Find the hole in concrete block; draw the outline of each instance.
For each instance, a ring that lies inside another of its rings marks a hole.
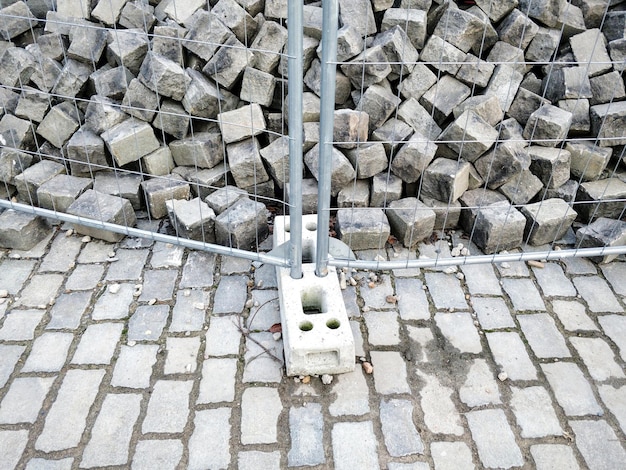
[[[330,329],[337,329],[339,328],[341,323],[340,322],[338,319],[334,318],[332,318],[326,322],[326,326]]]
[[[287,222],[284,227],[284,231],[288,233],[290,232],[290,226]]]
[[[303,290],[301,293],[301,301],[304,314],[315,314],[326,313],[327,311],[326,299],[322,289],[316,288],[308,290]]]
[[[313,222],[310,222],[305,225],[306,230],[311,231],[316,231],[317,229],[317,223]]]
[[[302,248],[302,262],[305,263],[313,263],[314,254],[314,250],[312,244],[308,243],[310,244],[305,243]]]
[[[313,325],[311,322],[307,321],[304,321],[299,324],[300,331],[310,331],[313,329]]]

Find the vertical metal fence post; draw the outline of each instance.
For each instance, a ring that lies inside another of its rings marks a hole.
[[[320,140],[318,190],[318,212],[316,254],[316,275],[320,277],[327,275],[329,243],[328,229],[330,218],[330,200],[333,132],[336,79],[337,36],[338,16],[338,0],[323,0],[322,50],[321,71],[321,98],[320,121]]]
[[[290,276],[296,280],[302,277],[302,181],[303,163],[302,156],[303,134],[303,119],[302,114],[303,92],[303,7],[302,0],[291,0],[288,4],[288,103],[289,115],[288,119],[289,137],[289,180],[290,228],[289,255],[291,266]]]

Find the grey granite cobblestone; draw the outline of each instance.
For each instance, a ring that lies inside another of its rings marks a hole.
[[[106,291],[99,297],[94,306],[91,316],[92,320],[113,320],[127,318],[129,315],[130,304],[134,301],[134,286],[129,283],[123,283],[119,284],[110,284]]]
[[[149,400],[145,418],[142,424],[142,433],[179,433],[183,431],[187,423],[189,414],[190,396],[193,385],[193,381],[189,380],[159,380],[154,385],[152,393]]]
[[[160,301],[167,301],[172,299],[176,280],[178,273],[176,270],[170,269],[168,270],[150,270],[144,272],[144,276],[142,292],[138,300],[141,301],[149,301],[153,300]]]
[[[424,444],[417,430],[413,421],[413,405],[410,400],[392,399],[382,399],[380,406],[380,416],[385,445],[390,455],[394,457],[401,457],[409,455],[424,453]]]
[[[539,358],[561,358],[570,357],[571,355],[563,337],[556,327],[554,320],[548,314],[542,313],[533,314],[517,315],[517,319],[523,334],[535,355]]]
[[[573,281],[579,293],[587,304],[591,312],[598,313],[607,313],[612,312],[623,313],[624,309],[619,303],[616,297],[611,290],[607,282],[598,277],[582,276],[584,277],[575,277]]]
[[[106,280],[111,281],[140,280],[147,259],[150,251],[144,249],[140,250],[119,249],[116,250],[114,259],[117,261],[111,263],[106,276]]]
[[[83,291],[95,289],[102,277],[104,272],[104,266],[99,264],[82,264],[75,267],[65,284],[65,289],[72,291]]]
[[[193,289],[185,289],[177,291],[176,300],[172,312],[172,319],[169,328],[169,332],[177,332],[200,331],[204,327],[205,323],[206,310],[210,302],[211,294],[203,290]]]
[[[74,337],[73,333],[53,332],[47,332],[37,337],[34,341],[29,355],[22,369],[22,372],[56,372],[61,370],[66,362],[68,353]]]
[[[76,329],[80,325],[81,319],[88,308],[90,304],[92,292],[85,291],[83,292],[73,292],[60,294],[50,312],[50,320],[46,326],[47,329]],[[112,304],[108,304],[112,311],[115,311],[115,306]]]
[[[81,249],[82,244],[80,239],[75,237],[68,237],[63,234],[59,234],[55,238],[47,254],[45,255],[39,268],[39,272],[43,273],[48,272],[60,272],[64,273],[71,269],[76,264],[76,259]]]
[[[230,444],[231,430],[230,418],[232,410],[229,408],[219,408],[215,409],[203,410],[196,413],[194,420],[194,431],[189,441],[189,460],[187,468],[191,470],[202,470],[208,468],[228,468],[231,458],[229,444]]]
[[[56,377],[19,377],[14,380],[0,404],[0,424],[34,423],[39,415],[39,411]]]
[[[311,403],[298,407],[291,407],[289,413],[289,424],[291,440],[291,446],[287,455],[289,467],[321,465],[325,462],[325,457],[323,440],[324,422],[321,405],[317,403]]]
[[[183,443],[179,440],[140,440],[137,444],[134,456],[132,462],[132,468],[139,470],[150,470],[158,468],[164,470],[175,470],[180,462],[183,454]]]

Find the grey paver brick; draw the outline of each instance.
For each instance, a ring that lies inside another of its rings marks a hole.
[[[182,432],[187,424],[189,413],[189,409],[190,393],[193,386],[193,381],[158,380],[155,384],[148,405],[146,416],[142,425],[142,431],[144,434],[152,432],[161,433],[173,433]]]
[[[140,389],[149,387],[153,367],[157,360],[157,356],[158,346],[149,344],[138,344],[133,347],[122,345],[112,374],[111,385],[115,387],[123,387]]]
[[[277,451],[270,452],[250,451],[246,451],[238,453],[238,470],[256,470],[260,468],[271,470],[280,470],[280,453]]]
[[[524,465],[524,460],[521,452],[515,441],[514,435],[504,413],[501,409],[486,409],[482,410],[472,411],[466,414],[467,419],[471,434],[476,445],[481,463],[486,467],[497,468],[507,468]]]
[[[626,318],[622,315],[606,315],[604,316],[599,316],[598,320],[604,333],[618,346],[621,358],[626,361]]]
[[[571,447],[560,444],[538,444],[530,446],[530,451],[535,463],[537,470],[576,470],[580,468]]]
[[[200,336],[183,338],[171,337],[166,337],[166,348],[167,354],[164,367],[164,374],[178,374],[191,373],[195,372],[197,365],[197,358],[200,345]]]
[[[472,454],[470,448],[463,442],[433,442],[430,447],[431,453],[436,470],[456,470],[475,469],[472,459]]]
[[[176,296],[176,302],[172,311],[172,320],[168,330],[172,332],[201,331],[205,323],[205,311],[209,304],[210,300],[210,293],[201,290],[191,289],[186,289],[181,291],[179,290]]]
[[[626,459],[626,453],[619,439],[606,421],[602,420],[595,421],[589,420],[582,420],[578,421],[569,421],[570,426],[574,432],[576,440],[576,444],[589,468],[598,469],[604,468],[608,469],[621,467]]]
[[[565,273],[572,275],[576,275],[597,274],[597,270],[595,265],[588,259],[580,257],[564,258],[562,262],[565,266]]]
[[[121,283],[113,290],[118,289],[115,293],[111,292],[110,288],[107,288],[105,292],[98,298],[95,305],[91,316],[93,320],[109,320],[122,319],[129,316],[130,305],[133,301],[134,286],[129,283]]]
[[[356,288],[353,286],[348,285],[346,289],[342,290],[342,295],[346,309],[346,312],[349,318],[357,318],[361,316],[360,308],[358,304]]]
[[[118,249],[115,257],[118,261],[112,262],[109,267],[106,277],[106,280],[112,281],[139,280],[140,278],[149,253],[149,251],[144,249],[140,250]]]
[[[626,296],[626,263],[614,262],[612,263],[604,264],[600,266],[603,274],[617,295]]]
[[[413,278],[396,278],[395,283],[398,305],[398,309],[400,313],[400,317],[404,320],[426,320],[430,318],[429,306],[425,291],[423,289],[423,284],[421,280]]]
[[[59,295],[54,305],[50,311],[50,320],[46,326],[47,329],[76,329],[80,324],[81,318],[89,305],[91,300],[91,292],[85,291],[81,292],[64,293]]]
[[[220,272],[224,275],[230,275],[238,273],[246,273],[250,271],[251,265],[251,261],[246,259],[228,256],[222,256],[221,261]]]
[[[57,460],[49,460],[41,458],[33,458],[26,464],[25,470],[71,470],[74,459],[72,458],[65,458]]]
[[[10,259],[4,259],[0,265],[0,289],[7,290],[10,295],[14,295],[19,292],[30,275],[36,263],[34,260]]]
[[[22,372],[53,372],[60,371],[64,365],[67,359],[67,355],[74,337],[71,333],[54,332],[49,333],[44,333],[35,339],[30,353],[22,369]]]
[[[380,281],[370,288],[367,282],[361,287],[360,292],[365,305],[371,309],[387,309],[395,307],[387,301],[387,297],[394,294],[393,288],[391,284],[391,280],[389,275],[384,274],[380,276]]]
[[[439,312],[435,314],[435,319],[437,326],[451,345],[462,353],[478,353],[482,352],[482,346],[480,341],[480,337],[473,322],[473,320],[469,312],[463,312],[445,313]]]
[[[38,417],[42,404],[50,389],[55,377],[19,377],[14,380],[5,396],[0,404],[0,424],[34,423]]]
[[[245,322],[247,328],[255,331],[268,329],[274,324],[280,322],[279,296],[277,290],[252,290],[252,296],[253,306],[251,307],[249,315]]]
[[[471,295],[501,295],[501,288],[497,277],[494,272],[492,265],[488,264],[470,264],[466,265],[461,265],[461,271],[463,272],[468,289]]]
[[[365,357],[364,347],[364,343],[363,336],[361,330],[361,324],[357,321],[351,320],[350,323],[355,345],[355,355],[361,357]]]
[[[90,468],[117,465],[124,465],[128,462],[130,442],[135,423],[139,415],[142,396],[138,394],[108,394],[105,398],[91,433],[91,437],[85,448],[81,462],[81,467]]]
[[[208,403],[231,402],[235,399],[235,383],[237,371],[237,358],[209,358],[204,361],[202,371],[202,378],[200,383],[199,392],[197,403],[202,404]]]
[[[391,351],[371,351],[370,355],[373,368],[374,382],[377,393],[384,395],[398,393],[410,393],[410,388],[407,381],[407,374],[405,362],[399,352]]]
[[[429,430],[434,433],[448,434],[459,436],[463,435],[464,431],[461,421],[460,415],[451,397],[453,393],[453,389],[443,385],[436,376],[418,372],[418,376],[424,384],[419,393],[421,400],[421,407],[424,413],[424,422]]]
[[[501,402],[499,389],[493,373],[484,359],[474,359],[469,368],[465,382],[459,389],[459,394],[461,401],[470,407],[484,406],[490,404],[500,404]]]
[[[115,254],[114,246],[109,243],[98,240],[92,240],[84,245],[84,246],[78,257],[78,263],[101,263],[105,262],[110,258],[109,254]]]
[[[399,331],[398,312],[394,310],[392,311],[370,311],[363,314],[367,329],[369,345],[377,346],[391,346],[399,344],[400,340]]]
[[[221,278],[219,285],[215,293],[213,314],[235,313],[242,313],[247,297],[247,277],[239,275],[233,276],[225,276]]]
[[[282,340],[276,341],[273,337],[272,333],[266,332],[261,333],[251,333],[250,337],[254,338],[256,342],[246,337],[245,346],[243,382],[248,383],[253,382],[274,383],[278,383],[282,380],[283,372],[283,344]],[[257,343],[262,345],[273,354],[274,358],[271,357]]]
[[[219,408],[215,409],[197,411],[194,420],[194,430],[189,442],[189,462],[187,468],[191,470],[201,470],[209,468],[228,468],[231,459],[230,450],[231,424],[230,426],[231,408]]]
[[[241,443],[245,445],[248,444],[264,444],[277,442],[277,423],[279,415],[282,410],[282,403],[277,390],[273,388],[250,387],[244,390],[241,400]]]
[[[538,358],[546,358],[557,357],[562,358],[571,356],[570,352],[561,333],[556,328],[554,320],[547,313],[532,314],[517,315],[517,319],[520,325],[522,331],[532,350]]]
[[[154,305],[150,306],[139,306],[131,317],[128,323],[128,333],[127,337],[129,341],[154,341],[159,339],[168,319],[169,309],[168,305]]]
[[[112,358],[118,343],[124,327],[123,323],[110,323],[105,323],[89,325],[82,335],[76,351],[72,359],[72,364],[109,364]]]
[[[502,371],[506,373],[511,380],[533,380],[537,378],[537,375],[535,367],[530,359],[522,341],[516,332],[494,332],[492,333],[486,333],[491,352],[495,361],[500,367]]]
[[[510,262],[500,263],[494,264],[499,273],[502,278],[510,278],[529,277],[530,273],[527,266],[525,262],[517,261],[519,262]]]
[[[211,317],[209,327],[206,333],[205,346],[205,356],[216,356],[233,355],[239,353],[241,338],[242,334],[238,327],[238,316],[233,315],[222,317]]]
[[[29,250],[16,250],[18,249],[11,250],[11,255],[17,256],[26,259],[41,259],[45,254],[48,246],[54,234],[55,233],[51,231],[46,237]]]
[[[579,293],[586,302],[591,312],[600,313],[607,312],[615,312],[622,313],[624,310],[611,290],[607,282],[598,277],[586,277],[575,277],[573,281]]]
[[[357,366],[354,371],[348,373],[337,375],[333,383],[333,391],[335,394],[335,399],[329,406],[329,411],[332,416],[359,415],[366,415],[369,411],[369,390],[366,383],[362,367]]]
[[[144,272],[144,279],[142,292],[139,298],[140,301],[148,301],[154,299],[158,301],[164,301],[171,300],[173,296],[174,287],[178,272],[177,270],[149,270]]]
[[[430,468],[429,464],[425,462],[403,463],[396,463],[390,462],[388,465],[388,470],[429,470]]]
[[[623,432],[626,432],[626,386],[617,387],[617,388],[611,385],[600,385],[598,388],[601,398],[604,403],[617,420]]]
[[[584,305],[578,301],[562,300],[553,300],[552,305],[554,312],[557,316],[565,329],[569,331],[576,331],[580,330],[585,331],[596,331],[598,328],[591,318],[586,314]]]
[[[177,440],[140,440],[137,444],[134,456],[132,462],[132,470],[152,470],[156,469],[163,470],[175,470],[178,466],[183,454],[183,445],[181,441]]]
[[[26,348],[25,346],[17,345],[0,344],[0,388],[4,387],[18,362],[18,361]]]
[[[52,303],[56,297],[59,290],[63,282],[63,276],[58,274],[39,274],[32,277],[21,293],[21,297],[15,304],[28,307],[41,307]]]
[[[278,287],[277,283],[276,270],[275,266],[268,264],[264,264],[255,269],[254,273],[254,277],[255,285],[259,288],[272,288],[276,289]]]
[[[570,337],[569,339],[582,359],[589,373],[594,380],[599,381],[603,381],[612,378],[624,378],[624,373],[621,367],[615,360],[615,356],[609,345],[601,338]]]
[[[104,266],[99,264],[80,264],[76,266],[67,280],[65,286],[66,290],[77,291],[91,290],[95,288],[102,278],[104,271]]]
[[[33,339],[35,330],[43,318],[45,311],[32,309],[28,310],[18,310],[14,309],[7,312],[2,326],[0,329],[0,340],[21,341]]]
[[[289,466],[313,466],[323,464],[325,460],[323,437],[324,425],[324,421],[321,404],[316,403],[311,403],[296,407],[291,407],[289,411],[289,424],[291,440],[291,447],[287,455]]]
[[[35,449],[47,452],[67,449],[77,446],[85,429],[87,416],[94,401],[105,372],[101,369],[94,370],[69,370],[64,378],[56,398],[46,417],[44,428],[35,444]]]
[[[182,265],[182,260],[184,253],[184,247],[170,243],[160,242],[157,241],[152,248],[151,252],[150,267],[155,268],[178,267]]]
[[[472,300],[472,306],[477,316],[483,330],[490,330],[504,328],[514,328],[515,324],[511,315],[509,308],[503,299],[499,297],[474,297]]]
[[[432,361],[435,354],[431,354],[431,346],[434,344],[435,338],[430,328],[424,327],[414,327],[409,324],[406,328],[409,336],[414,344],[419,345],[419,352],[415,360],[419,362],[427,363]]]
[[[533,267],[532,270],[544,295],[549,297],[558,296],[575,296],[577,292],[569,279],[565,275],[560,265],[556,263],[544,263],[544,267],[542,268]]]
[[[530,279],[502,279],[502,286],[511,300],[515,311],[546,311],[545,305],[538,290]]]
[[[523,388],[511,387],[511,403],[512,409],[516,417],[517,422],[521,429],[521,436],[524,438],[535,438],[544,437],[552,435],[558,436],[562,435],[563,431],[553,408],[550,397],[545,389],[539,386]]]
[[[588,382],[576,364],[563,362],[541,364],[541,367],[555,395],[557,401],[567,416],[600,415],[602,414],[602,410],[596,400],[592,390]]]
[[[196,251],[190,252],[183,268],[182,277],[179,286],[181,288],[204,287],[212,287],[214,284],[214,277],[213,273],[215,265],[216,257],[215,253],[211,253]]]
[[[385,445],[390,455],[394,457],[399,457],[416,454],[422,454],[424,451],[424,444],[416,428],[412,418],[413,414],[413,406],[412,402],[408,400],[392,399],[382,399],[380,406],[380,416]]]
[[[74,237],[67,237],[64,233],[56,236],[48,252],[45,256],[44,256],[38,272],[60,272],[64,273],[71,269],[74,265],[82,245],[81,239]]]
[[[351,470],[357,468],[364,470],[376,470],[380,468],[378,463],[377,442],[371,421],[364,421],[362,422],[342,422],[334,424],[332,430],[332,445],[334,462],[336,470]],[[360,436],[356,440],[354,436]]]
[[[16,468],[18,463],[27,444],[28,438],[28,430],[0,430],[0,452],[2,455],[2,459],[0,459],[0,470],[12,470]]]
[[[425,278],[427,286],[436,308],[440,310],[447,310],[451,309],[466,310],[469,308],[465,299],[465,295],[457,278],[451,275],[443,273],[425,273]]]

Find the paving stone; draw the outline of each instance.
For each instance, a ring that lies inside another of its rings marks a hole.
[[[184,253],[184,247],[162,242],[156,242],[151,250],[152,254],[150,262],[150,266],[153,268],[178,267],[182,265],[182,260]]]
[[[316,403],[312,403],[299,407],[292,407],[289,411],[289,424],[291,440],[291,447],[287,456],[289,466],[311,466],[323,464],[325,460],[323,441],[324,420],[323,419],[321,405]]]
[[[566,258],[562,261],[565,266],[565,272],[568,274],[596,274],[597,270],[595,265],[592,262],[585,258]]]
[[[28,470],[71,470],[74,459],[72,458],[67,458],[56,460],[48,460],[41,458],[32,458],[28,463],[25,468]]]
[[[361,312],[357,302],[357,295],[355,286],[347,286],[346,290],[342,290],[342,296],[346,307],[346,311],[349,318],[357,318],[361,316]]]
[[[373,346],[389,346],[398,345],[400,342],[398,318],[398,313],[395,311],[373,312],[370,311],[363,314],[368,333],[368,342]]]
[[[155,383],[148,405],[146,416],[142,425],[142,434],[154,432],[161,433],[172,433],[183,432],[188,420],[190,395],[193,385],[193,381],[184,381],[160,380]]]
[[[515,441],[513,433],[504,413],[501,409],[490,409],[486,410],[472,411],[466,414],[471,434],[473,439],[476,444],[481,463],[486,467],[493,467],[508,468],[516,466],[520,466],[524,464],[524,460],[521,452]]]
[[[412,419],[413,413],[413,405],[409,400],[390,399],[388,400],[382,399],[380,407],[380,416],[385,444],[390,455],[394,457],[399,457],[416,454],[422,454],[424,451],[424,445]]]
[[[601,267],[602,273],[611,286],[615,293],[622,296],[626,297],[626,286],[623,281],[626,279],[626,263],[611,263],[607,264],[603,264]]]
[[[530,279],[502,279],[502,285],[512,302],[514,308],[516,312],[525,311],[545,311],[546,309],[545,305],[538,291]]]
[[[626,361],[626,319],[620,315],[606,315],[604,316],[599,316],[598,321],[606,335],[618,346],[622,359]]]
[[[43,274],[33,276],[30,281],[22,291],[20,299],[15,304],[30,307],[37,307],[51,303],[56,297],[59,289],[63,281],[63,276],[56,274]]]
[[[95,264],[91,265],[85,265],[76,266],[67,280],[65,284],[65,289],[72,291],[90,291],[95,289],[100,281],[104,273],[104,266]]]
[[[469,264],[465,265],[461,265],[461,269],[465,277],[465,282],[471,295],[501,295],[501,289],[498,278],[494,275],[493,267],[489,264]]]
[[[50,311],[50,320],[46,326],[46,329],[76,329],[80,324],[81,319],[91,301],[91,292],[81,292],[65,293],[58,296],[54,305]]]
[[[30,353],[21,372],[56,372],[61,370],[65,364],[70,347],[74,337],[72,333],[44,333],[35,339]]]
[[[248,336],[245,343],[243,382],[248,383],[260,382],[265,383],[281,383],[283,376],[283,343],[274,339],[272,333],[267,332],[261,333],[252,333],[253,342]],[[270,357],[265,350],[268,350],[275,358]]]
[[[609,345],[603,339],[599,338],[571,337],[569,339],[582,359],[589,373],[594,380],[599,381],[604,381],[611,378],[624,378],[624,373],[620,365],[616,363],[614,354]]]
[[[606,421],[602,420],[597,421],[585,420],[578,421],[568,421],[573,430],[576,438],[576,444],[589,468],[612,468],[620,465],[626,457],[626,452],[621,444],[619,439]]]
[[[530,447],[530,451],[535,463],[537,470],[577,470],[580,468],[577,462],[571,447],[559,444],[535,444]]]
[[[493,373],[484,359],[474,359],[467,374],[467,377],[463,385],[459,390],[459,394],[461,401],[471,408],[491,404],[500,404],[501,402],[499,389]]]
[[[16,467],[26,447],[28,439],[28,430],[0,430],[0,449],[3,455],[3,460],[2,467],[8,470]]]
[[[155,341],[159,339],[166,324],[168,318],[169,306],[165,305],[144,305],[138,307],[128,321],[128,330],[127,337],[128,341]]]
[[[230,450],[231,427],[230,423],[231,413],[231,408],[220,408],[216,409],[197,411],[194,420],[194,430],[189,442],[189,456],[188,469],[199,470],[209,468],[228,468],[231,459]],[[210,442],[210,446],[205,445]]]
[[[495,361],[500,367],[502,372],[505,372],[511,380],[533,380],[537,378],[536,370],[526,351],[525,347],[518,334],[514,332],[495,332],[491,333],[486,333],[486,335],[492,355]]]
[[[482,346],[480,342],[480,338],[473,323],[473,320],[468,312],[462,312],[448,313],[438,312],[434,315],[437,326],[441,331],[445,338],[449,341],[451,345],[462,353],[478,353],[482,352]]]
[[[39,272],[68,272],[74,265],[78,254],[82,245],[80,239],[73,237],[67,237],[63,234],[55,238],[50,248],[48,253],[44,258],[39,268]]]
[[[545,296],[551,297],[554,296],[576,296],[576,290],[569,279],[565,276],[561,267],[556,263],[544,263],[544,268],[539,268],[533,267],[532,270]]]
[[[231,315],[223,317],[212,317],[205,338],[205,356],[216,356],[235,355],[239,354],[240,342],[242,334],[237,326],[240,320],[237,316]]]
[[[137,444],[132,462],[132,468],[139,470],[150,470],[156,468],[167,470],[175,470],[181,460],[183,453],[183,443],[179,440],[160,440],[140,440]]]
[[[433,442],[430,447],[431,455],[437,470],[456,470],[462,468],[474,468],[474,465],[472,461],[472,453],[469,447],[464,442]]]
[[[382,275],[380,278],[381,283],[377,284],[373,287],[365,286],[362,287],[360,292],[366,306],[372,309],[386,309],[393,308],[393,304],[387,303],[387,298],[389,295],[393,295],[393,288],[391,284],[391,278],[387,275]]]
[[[245,322],[245,326],[249,329],[257,331],[262,331],[269,330],[271,326],[281,321],[280,316],[279,297],[277,291],[273,290],[252,290],[252,296],[253,306],[250,310],[250,314]]]
[[[164,374],[182,374],[195,372],[198,352],[200,345],[200,337],[194,337],[186,338],[166,337],[166,347],[167,355],[164,367]]]
[[[244,390],[241,400],[241,408],[242,412],[241,425],[241,441],[244,445],[249,444],[272,443],[277,442],[277,430],[278,418],[282,408],[281,400],[276,389],[272,388],[251,387]]]
[[[598,388],[601,399],[615,417],[622,430],[626,429],[626,401],[623,399],[626,398],[626,387],[622,386],[617,388],[613,385],[600,385]]]
[[[19,377],[14,380],[0,404],[0,423],[5,424],[34,423],[38,417],[42,405],[56,377]]]
[[[115,293],[111,292],[110,287],[100,296],[96,302],[91,315],[92,320],[111,320],[127,318],[130,313],[130,305],[133,301],[134,285],[127,283],[118,284],[119,290]]]
[[[515,324],[511,315],[509,308],[502,298],[490,298],[474,297],[472,300],[472,306],[477,315],[480,325],[483,330],[491,330],[505,328],[514,328]]]
[[[557,357],[562,358],[571,356],[563,337],[556,327],[553,319],[546,312],[537,314],[517,315],[517,319],[528,343],[535,354],[539,358],[546,358]]]
[[[235,398],[235,382],[237,374],[237,358],[209,358],[204,361],[202,371],[202,378],[199,389],[198,404],[228,402],[232,402]]]
[[[567,416],[602,415],[603,412],[596,400],[590,385],[576,364],[570,363],[560,362],[558,363],[549,363],[541,364],[542,369],[555,394],[557,401]]]
[[[256,247],[261,241],[265,239],[269,231],[267,220],[267,211],[265,207],[262,203],[253,201],[248,199],[240,199],[216,218],[215,227],[217,243],[226,246],[242,249],[250,249]]]
[[[371,421],[364,421],[360,422],[346,422],[334,423],[331,435],[334,466],[335,470],[350,470],[356,468],[367,470],[374,470],[379,468],[377,445],[377,440],[374,434],[373,425]],[[354,439],[354,436],[359,436],[359,439]]]
[[[374,381],[376,392],[384,395],[398,393],[411,393],[407,380],[407,375],[405,362],[399,352],[393,351],[370,351],[371,363],[374,367]]]
[[[398,308],[400,316],[402,320],[426,320],[430,318],[429,306],[425,292],[422,288],[423,284],[421,280],[413,278],[395,278],[396,295],[398,302]]]
[[[356,367],[354,371],[339,375],[335,377],[333,388],[336,398],[329,406],[329,411],[332,416],[363,415],[369,413],[369,390],[361,367]]]
[[[111,361],[124,327],[124,323],[102,323],[89,325],[82,335],[81,340],[72,359],[72,364],[109,364]]]
[[[176,332],[199,331],[203,328],[205,321],[205,313],[210,301],[210,293],[195,289],[190,290],[184,290],[178,292],[175,304],[172,311],[172,320],[168,330],[171,332]]]
[[[460,436],[464,434],[464,430],[462,424],[460,415],[451,398],[454,389],[442,385],[439,379],[435,376],[418,371],[417,376],[425,383],[420,392],[421,402],[420,400],[421,407],[424,413],[424,422],[429,430],[434,433]]]
[[[25,346],[14,345],[0,344],[0,387],[4,387],[12,373],[17,363],[25,349]]]
[[[270,470],[280,470],[280,453],[277,451],[270,452],[250,451],[245,451],[243,452],[239,452],[238,457],[238,466],[239,470],[253,470],[258,468],[262,468]]]
[[[409,338],[419,346],[419,355],[416,356],[416,360],[426,363],[433,362],[436,358],[436,353],[433,352],[433,345],[435,338],[430,328],[420,327],[414,327],[410,325],[406,326]]]
[[[175,282],[178,276],[178,271],[173,269],[169,270],[149,270],[144,272],[143,289],[138,301],[148,301],[155,298],[158,301],[166,301],[172,299]]]
[[[553,300],[552,302],[553,310],[566,330],[571,331],[576,331],[580,330],[587,331],[594,331],[598,330],[597,326],[586,313],[584,305],[577,301]]]
[[[465,297],[458,280],[453,276],[442,273],[425,273],[426,284],[436,308],[441,310],[456,309],[466,310],[468,307]]]
[[[275,265],[268,264],[264,264],[255,269],[254,273],[254,277],[256,284],[258,288],[269,289],[274,289],[278,288]]]
[[[547,392],[543,387],[533,386],[534,387],[522,388],[511,387],[512,394],[511,401],[512,409],[516,417],[517,422],[521,429],[521,436],[524,438],[536,438],[554,435],[559,436],[563,434],[563,430],[560,425],[557,417],[552,406],[550,397]]]
[[[33,339],[35,330],[41,321],[45,313],[43,310],[11,310],[6,314],[3,325],[0,329],[0,341],[24,341]]]
[[[225,276],[221,278],[215,294],[213,314],[231,313],[242,313],[247,297],[247,278],[244,276]]]
[[[138,344],[133,347],[122,345],[114,367],[111,381],[111,385],[115,387],[122,387],[140,389],[149,388],[153,368],[157,360],[157,352],[159,347],[156,345]]]
[[[86,425],[87,416],[96,396],[105,373],[103,369],[87,370],[80,370],[74,369],[67,372],[55,400],[47,414],[43,430],[35,443],[35,449],[45,452],[50,452],[72,448],[78,445]]]
[[[123,465],[127,463],[129,455],[129,448],[134,426],[140,412],[140,404],[143,397],[139,394],[108,394],[105,398],[91,433],[91,438],[85,448],[80,466],[90,468],[111,465]]]
[[[598,277],[575,277],[573,281],[576,288],[589,307],[590,311],[595,313],[608,312],[623,312],[623,309],[617,300],[606,281]]]
[[[191,251],[184,266],[181,279],[179,284],[179,288],[208,287],[212,287],[214,283],[213,271],[215,266],[216,256],[214,253],[195,251]]]
[[[35,265],[35,261],[16,259],[5,259],[0,264],[0,288],[6,290],[11,295],[16,295],[22,288],[27,280],[30,276]]]

